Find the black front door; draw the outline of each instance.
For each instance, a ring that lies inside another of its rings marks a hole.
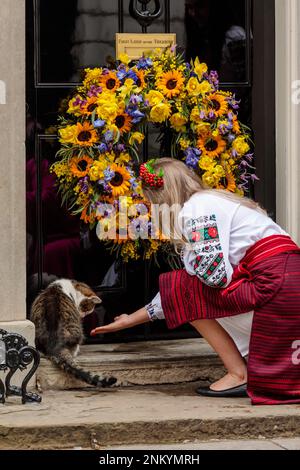
[[[49,167],[54,160],[58,146],[53,130],[62,101],[79,82],[81,68],[104,65],[108,56],[115,56],[115,32],[176,32],[178,48],[184,49],[187,59],[197,56],[211,68],[219,72],[222,88],[233,90],[242,101],[240,116],[241,121],[253,127],[256,145],[256,162],[261,180],[257,187],[255,197],[275,216],[274,93],[274,0],[225,0],[217,3],[210,0],[145,0],[141,1],[119,0],[27,0],[27,238],[28,280],[28,306],[41,286],[54,276],[79,279],[93,286],[104,300],[103,306],[86,323],[86,330],[103,322],[107,323],[118,313],[132,311],[144,305],[157,293],[159,273],[168,269],[165,260],[159,259],[159,267],[153,262],[139,260],[124,264],[106,250],[93,233],[83,232],[78,219],[67,213],[56,193],[54,176],[49,173]],[[193,334],[190,327],[186,326],[174,332],[168,332],[164,322],[157,322],[150,325],[143,326],[102,339],[101,341],[186,337]],[[156,6],[162,8],[162,14],[147,26],[140,26],[134,9],[154,11]],[[143,150],[145,160],[150,155],[158,155],[158,148],[150,129],[150,137]]]

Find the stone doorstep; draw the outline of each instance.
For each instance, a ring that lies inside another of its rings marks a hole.
[[[260,406],[251,406],[249,398],[219,399],[200,397],[196,395],[194,390],[197,384],[189,384],[181,385],[150,386],[130,387],[100,390],[50,391],[44,392],[42,404],[21,405],[16,398],[9,398],[5,406],[0,406],[0,449],[65,449],[80,448],[105,449],[116,446],[150,444],[172,444],[182,442],[240,439],[268,439],[296,437],[300,435],[300,405]]]
[[[215,380],[221,376],[224,370],[218,357],[204,339],[196,339],[140,342],[116,344],[88,345],[82,346],[77,361],[79,366],[95,374],[103,373],[114,376],[118,379],[117,386],[147,385],[162,384],[172,384],[190,382],[199,380],[206,382]],[[87,386],[81,382],[71,377],[51,363],[48,359],[42,358],[37,374],[38,387],[42,390],[58,390],[79,389]]]

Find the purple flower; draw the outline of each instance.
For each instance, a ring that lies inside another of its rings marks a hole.
[[[219,124],[218,128],[221,134],[225,135],[226,134],[232,130],[233,126],[233,125],[232,121],[228,120],[230,121],[226,124],[227,123],[223,123]],[[229,135],[234,135],[232,134],[231,134]],[[232,140],[231,141],[232,143]]]
[[[120,143],[120,144],[117,145],[117,151],[121,153],[124,152],[125,152],[126,148],[125,145]]]
[[[134,124],[138,123],[143,119],[145,115],[140,110],[136,109],[133,111],[128,110],[128,114],[132,117],[132,123]]]
[[[127,75],[127,78],[134,80],[135,84],[137,82],[138,78],[138,77],[134,71],[130,69],[129,68],[129,72],[128,70],[126,77]]]
[[[106,142],[107,143],[112,142],[114,138],[114,133],[111,131],[109,130],[104,133],[104,138]]]
[[[104,153],[108,151],[108,147],[105,143],[101,143],[98,147],[99,151],[102,153]]]
[[[87,102],[83,100],[81,100],[81,99],[78,95],[75,100],[73,105],[76,106],[81,106],[85,103]]]
[[[129,181],[131,185],[131,187],[133,190],[137,188],[138,184],[135,177],[131,177]]]
[[[199,160],[201,153],[200,149],[189,147],[185,150],[186,159],[185,161],[187,166],[195,169],[198,165]]]
[[[111,186],[103,179],[99,179],[101,180],[97,180],[99,181],[97,182],[100,187],[101,185],[101,189],[102,188],[104,192],[110,193],[111,191]]]
[[[114,178],[115,174],[116,173],[109,168],[106,168],[103,173],[104,173],[104,178],[105,182],[109,182],[110,180]]]
[[[86,177],[80,179],[78,183],[80,188],[81,192],[85,194],[88,192],[89,188],[89,183],[88,185],[89,180],[87,176],[84,176]]]
[[[252,182],[259,181],[259,179],[255,174],[251,174],[251,178]]]
[[[134,218],[130,223],[129,228],[129,232],[132,238],[134,239],[138,238],[147,239],[149,235],[149,228],[148,221],[142,220],[139,219],[141,218]]]
[[[147,69],[151,67],[153,63],[151,59],[149,58],[142,58],[138,61],[137,66],[137,68],[138,70],[143,69]]]
[[[236,100],[235,97],[235,95],[232,95],[234,96],[228,99],[228,103],[231,107],[232,109],[237,110],[239,109],[239,106],[240,100]]]
[[[143,102],[143,98],[142,96],[133,94],[134,95],[131,95],[130,99],[130,103],[134,105],[136,105],[142,102]]]
[[[96,96],[102,92],[102,87],[94,85],[92,85],[88,93],[86,94],[90,97]]]
[[[235,139],[236,136],[234,134],[230,133],[231,134],[228,134],[227,138],[229,143],[232,143]]]
[[[104,126],[106,122],[105,120],[98,119],[93,122],[94,127],[99,128],[103,127]]]
[[[117,74],[117,78],[121,81],[123,81],[125,79],[126,75],[126,71],[118,71]]]
[[[217,89],[219,85],[218,73],[215,71],[211,71],[207,77],[208,81]]]

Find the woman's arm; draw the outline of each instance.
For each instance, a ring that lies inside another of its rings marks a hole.
[[[114,322],[104,326],[96,328],[90,332],[91,336],[94,336],[98,334],[115,332],[145,323],[156,320],[160,319],[164,319],[164,316],[162,308],[161,303],[160,293],[158,293],[151,302],[144,307],[129,315],[125,314],[115,317]]]
[[[125,329],[130,328],[137,325],[149,322],[150,320],[148,313],[145,307],[144,307],[129,315],[125,314],[115,317],[114,322],[104,326],[98,327],[91,331],[91,336],[94,336],[98,334],[116,332]]]

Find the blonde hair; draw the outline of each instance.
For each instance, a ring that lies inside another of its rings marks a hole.
[[[240,196],[226,190],[218,189],[212,189],[204,185],[196,173],[183,162],[174,158],[162,158],[156,160],[153,166],[156,174],[161,168],[163,171],[164,186],[160,188],[152,188],[144,184],[142,186],[145,197],[150,203],[158,205],[166,204],[170,207],[176,205],[181,208],[194,194],[202,192],[208,192],[217,196],[234,202],[266,214],[265,210],[257,203],[253,200],[249,198]],[[171,214],[171,228],[170,239],[176,248],[183,245],[182,234],[179,238],[176,228],[176,223],[175,216]]]

